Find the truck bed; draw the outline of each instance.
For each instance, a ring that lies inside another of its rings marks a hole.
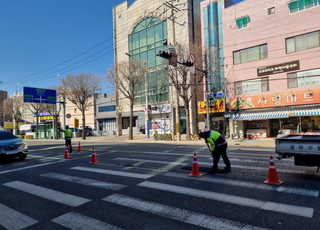
[[[276,139],[276,153],[294,155],[319,155],[320,157],[320,135],[285,135],[287,136],[280,137]]]

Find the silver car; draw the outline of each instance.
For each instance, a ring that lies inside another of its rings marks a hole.
[[[28,153],[28,148],[27,143],[22,140],[23,139],[18,138],[9,131],[4,130],[0,130],[0,159],[13,158],[18,157],[22,160],[25,159]]]

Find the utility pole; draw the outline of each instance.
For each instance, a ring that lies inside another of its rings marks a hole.
[[[145,93],[146,105],[145,110],[146,122],[147,126],[146,124],[147,132],[147,139],[150,140],[149,121],[149,115],[148,100],[148,88],[147,75],[147,71],[145,74]],[[148,68],[147,63],[144,63],[146,69]]]
[[[179,95],[177,89],[175,89],[175,104],[176,112],[175,110],[176,129],[177,141],[181,141],[180,124],[180,118],[179,99]],[[172,1],[172,3],[167,2],[163,3],[166,6],[170,8],[171,8],[172,22],[172,32],[173,38],[172,42],[174,47],[175,47],[175,19],[174,12],[176,12],[180,11],[177,7],[173,6],[173,0]],[[178,82],[177,71],[175,68],[175,82]],[[173,114],[173,111],[172,112]]]

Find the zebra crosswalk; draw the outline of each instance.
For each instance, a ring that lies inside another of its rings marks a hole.
[[[114,230],[129,229],[155,229],[151,226],[156,218],[159,221],[167,220],[160,229],[169,229],[172,224],[179,229],[226,229],[235,230],[240,229],[257,230],[282,228],[267,220],[259,221],[265,214],[283,220],[287,218],[298,218],[301,223],[308,223],[311,219],[315,224],[319,224],[318,216],[319,208],[316,202],[319,198],[319,189],[293,186],[289,185],[275,186],[247,180],[238,176],[233,178],[227,174],[214,176],[207,174],[200,178],[188,177],[188,173],[180,168],[187,165],[192,166],[192,156],[186,161],[187,157],[180,153],[174,153],[171,160],[164,160],[170,153],[153,152],[149,154],[157,157],[153,159],[142,155],[138,159],[136,153],[112,158],[114,162],[127,162],[118,167],[100,164],[91,165],[87,167],[74,161],[73,166],[65,168],[63,172],[57,171],[47,172],[38,174],[39,180],[18,180],[8,181],[0,185],[12,194],[19,192],[18,200],[24,201],[20,194],[24,193],[36,198],[37,202],[42,202],[48,207],[46,218],[33,214],[32,209],[28,212],[24,209],[5,200],[5,196],[0,197],[0,229],[40,229],[43,225],[54,230],[58,226],[68,229],[93,230],[107,229]],[[251,156],[231,154],[232,170],[242,170],[246,176],[248,171],[266,171],[266,167],[261,166],[268,163],[268,159],[257,155]],[[219,207],[228,207],[229,211],[224,212],[232,212],[236,209],[247,210],[248,214],[242,212],[228,216],[219,214]],[[198,157],[207,161],[199,162],[199,166],[212,166],[211,159],[199,153]],[[279,164],[285,168],[277,169],[290,175],[304,170],[293,170],[287,169],[288,163]],[[125,166],[129,162],[138,165],[154,165],[154,167],[142,167],[137,170]],[[140,219],[129,225],[126,221],[133,221],[134,218],[124,218],[124,212],[129,212]],[[49,206],[53,203],[62,208],[54,211]],[[73,189],[63,189],[59,186],[60,182]],[[249,214],[259,213],[262,215],[249,218]],[[95,216],[91,210],[98,211],[99,215]],[[33,199],[27,202],[32,207]],[[99,175],[96,179],[92,179],[92,175]],[[48,183],[40,183],[44,179]],[[57,160],[62,164],[66,161]],[[81,193],[78,191],[81,185]],[[34,169],[31,167],[24,170]],[[192,200],[189,205],[188,199]],[[212,209],[203,206],[213,207]],[[149,221],[144,220],[148,217]]]

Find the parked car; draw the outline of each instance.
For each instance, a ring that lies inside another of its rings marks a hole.
[[[25,159],[28,153],[28,148],[27,143],[22,140],[23,139],[18,138],[9,131],[5,130],[0,130],[0,157],[1,159],[14,158],[18,157],[22,160]]]
[[[145,133],[145,126],[143,125],[144,126],[140,126],[139,131],[143,133],[144,135]]]
[[[88,136],[92,135],[93,130],[92,129],[90,126],[85,126],[85,135]],[[82,132],[82,126],[80,126],[79,131],[80,132]]]

